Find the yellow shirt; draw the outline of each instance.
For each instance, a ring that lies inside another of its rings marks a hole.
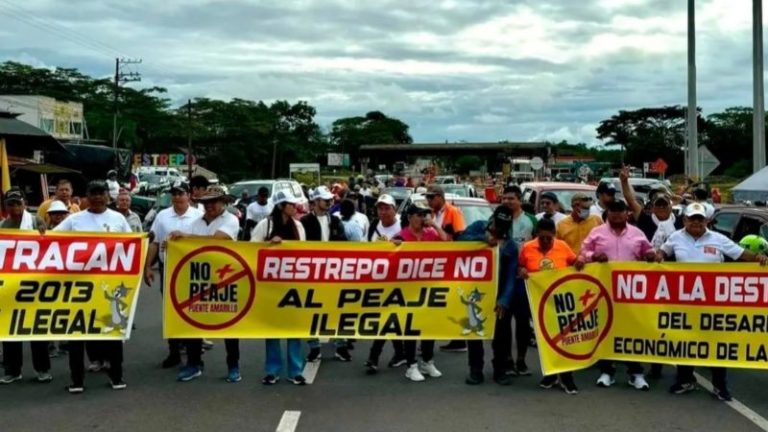
[[[574,221],[573,217],[569,215],[558,223],[556,227],[556,238],[565,241],[575,254],[579,254],[583,242],[587,237],[593,228],[597,227],[603,223],[602,218],[596,215],[591,215],[586,219],[578,223]]]
[[[55,199],[48,199],[39,205],[37,212],[38,217],[42,218],[46,223],[46,225],[50,224],[50,220],[48,216],[47,212],[50,206]],[[81,211],[78,205],[72,202],[71,201],[68,207],[70,214],[72,214]]]

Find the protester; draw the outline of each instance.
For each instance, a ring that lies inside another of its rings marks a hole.
[[[203,203],[198,200],[202,195],[206,193],[207,189],[210,185],[209,180],[205,177],[201,175],[197,175],[190,178],[189,184],[191,191],[191,196],[192,202],[195,207],[202,212],[205,211]]]
[[[69,180],[61,179],[56,186],[55,197],[44,201],[40,205],[37,210],[37,215],[47,223],[51,222],[48,218],[48,210],[54,201],[61,201],[66,207],[70,213],[75,213],[81,210],[78,204],[72,196],[73,191],[72,184]]]
[[[239,224],[237,217],[227,211],[226,206],[230,199],[220,186],[213,185],[208,187],[205,193],[198,196],[197,201],[203,204],[205,210],[202,216],[193,220],[184,230],[176,230],[170,233],[169,239],[174,240],[182,238],[204,238],[236,241],[238,236]],[[203,363],[201,358],[202,348],[202,339],[190,339],[186,341],[187,353],[187,364],[180,372],[177,377],[179,381],[186,382],[201,376],[203,369]],[[239,366],[239,339],[225,339],[226,360],[228,369],[227,381],[231,383],[239,382],[242,378]]]
[[[707,219],[711,219],[714,214],[715,210],[714,206],[708,202],[709,194],[707,190],[703,186],[699,186],[693,190],[693,201],[701,204],[705,207],[706,211],[706,215]]]
[[[116,170],[109,170],[107,174],[107,178],[106,182],[109,188],[109,195],[112,202],[116,201],[118,195],[121,188],[119,183],[117,179],[118,175]]]
[[[338,217],[329,213],[330,207],[334,198],[333,194],[324,186],[319,186],[315,191],[311,198],[315,205],[313,210],[309,213],[300,219],[306,233],[306,239],[309,241],[320,241],[324,242],[333,241],[343,241],[347,240],[342,222]],[[346,363],[352,360],[348,348],[348,342],[341,339],[333,341],[336,348],[335,358]],[[319,339],[311,339],[309,342],[310,351],[307,357],[307,361],[314,362],[322,358]]]
[[[257,196],[256,201],[248,205],[246,212],[246,223],[244,229],[246,235],[245,240],[250,239],[253,229],[258,223],[267,218],[268,218],[272,211],[274,206],[269,196],[269,189],[266,187],[260,187],[257,192]]]
[[[115,390],[125,389],[128,385],[122,380],[123,346],[123,341],[90,341],[74,340],[69,342],[69,361],[72,383],[67,389],[71,393],[82,393],[84,389],[84,352],[88,348],[88,355],[92,362],[88,369],[95,372],[103,368],[108,370],[111,386]],[[128,233],[132,231],[124,216],[117,212],[108,208],[109,198],[109,187],[106,182],[97,180],[89,183],[87,189],[87,195],[89,206],[87,210],[69,216],[56,227],[53,231]]]
[[[346,239],[350,241],[365,241],[367,240],[365,227],[353,218],[357,214],[355,203],[348,199],[342,201],[340,209],[340,215]]]
[[[496,305],[494,311],[496,315],[492,345],[493,355],[492,365],[493,369],[493,380],[500,385],[508,385],[512,382],[506,374],[506,365],[512,342],[511,327],[511,315],[510,311],[518,264],[518,251],[515,242],[508,239],[510,228],[512,224],[512,212],[507,206],[498,206],[489,221],[477,221],[471,224],[456,239],[460,241],[484,241],[493,247],[499,245],[498,286]],[[484,380],[484,349],[482,340],[471,340],[467,342],[470,373],[464,382],[470,385],[481,384]]]
[[[0,229],[46,232],[46,225],[42,219],[27,212],[24,197],[21,191],[16,188],[12,188],[5,193],[4,203],[8,217],[0,223]],[[3,365],[6,373],[0,380],[0,384],[9,384],[22,380],[23,352],[23,342],[7,341],[2,343],[3,351]],[[51,367],[47,341],[30,341],[32,356],[33,367],[37,374],[36,378],[37,382],[45,383],[50,382],[53,378],[49,371]]]
[[[590,214],[590,210],[591,198],[584,193],[578,192],[572,196],[571,201],[572,209],[571,214],[556,225],[557,235],[557,239],[564,240],[575,253],[579,254],[583,242],[594,228],[601,225],[604,222],[600,216]]]
[[[256,242],[268,241],[275,244],[280,244],[283,240],[306,241],[306,235],[303,224],[295,219],[297,209],[298,199],[280,190],[275,196],[274,208],[271,215],[259,223],[254,230],[251,241]],[[266,385],[272,385],[278,383],[283,367],[280,340],[276,339],[266,339],[266,348],[265,375],[261,382]],[[302,374],[304,366],[304,358],[302,354],[302,343],[300,339],[288,339],[286,343],[287,347],[287,364],[288,380],[297,385],[306,385],[306,380]]]
[[[131,202],[132,198],[129,192],[125,189],[121,189],[117,197],[116,206],[116,210],[125,217],[133,232],[143,232],[141,218],[136,213],[131,210]]]
[[[548,191],[541,194],[541,196],[539,200],[540,206],[543,211],[536,215],[536,220],[551,219],[554,221],[555,225],[565,218],[567,216],[560,212],[559,204],[557,195],[553,192]]]
[[[350,194],[347,198],[340,203],[338,213],[334,213],[337,217],[342,218],[342,209],[344,205],[345,200],[352,202],[353,206],[350,212],[349,207],[347,212],[351,214],[348,219],[355,223],[362,228],[363,238],[365,238],[365,233],[369,232],[370,226],[370,221],[366,215],[357,210],[358,205],[358,201],[361,197],[356,194]],[[349,241],[354,239],[348,238]]]
[[[176,181],[170,188],[172,206],[157,213],[150,230],[154,235],[148,248],[144,271],[144,281],[150,287],[154,281],[154,273],[152,267],[156,259],[158,260],[158,272],[160,276],[160,287],[161,293],[165,287],[165,280],[166,244],[171,232],[175,231],[186,232],[193,221],[201,218],[203,214],[198,209],[191,206],[190,199],[190,190],[189,185],[181,181]],[[169,353],[160,365],[164,368],[172,368],[181,364],[181,340],[175,339],[168,339]]]
[[[655,250],[664,244],[671,234],[683,227],[683,223],[682,218],[677,218],[672,211],[672,201],[670,195],[664,190],[659,190],[649,195],[650,213],[644,211],[643,206],[637,201],[633,189],[629,183],[629,169],[625,167],[621,172],[620,177],[622,188],[622,192],[633,215],[636,225],[645,235]]]
[[[70,212],[66,205],[61,201],[55,200],[48,206],[47,213],[46,212],[48,221],[47,225],[48,229],[52,229],[59,225],[70,213]]]
[[[378,217],[371,225],[367,235],[368,241],[389,241],[395,238],[402,229],[400,223],[400,219],[396,209],[396,203],[393,197],[387,194],[382,194],[377,200],[375,205]],[[370,350],[368,359],[364,364],[367,375],[375,375],[378,371],[378,361],[386,341],[382,339],[373,340]],[[394,351],[394,355],[387,365],[392,369],[407,364],[405,357],[403,343],[401,340],[392,340]]]
[[[743,248],[722,234],[707,229],[708,220],[707,218],[708,210],[702,203],[692,203],[686,207],[684,215],[684,228],[673,233],[661,247],[658,252],[658,261],[664,260],[674,256],[677,262],[692,263],[722,263],[726,256],[734,260],[750,262],[759,262],[761,266],[765,266],[768,261],[768,257]],[[676,394],[682,394],[690,392],[696,389],[696,380],[693,366],[678,366],[676,379],[669,392]],[[712,376],[713,392],[721,401],[731,401],[732,397],[727,384],[727,372],[725,368],[719,367],[712,367]]]
[[[402,241],[412,242],[416,241],[420,242],[447,241],[450,237],[431,216],[430,208],[421,207],[412,203],[407,210],[408,226],[400,231],[393,240],[398,246]],[[404,341],[404,350],[408,366],[405,376],[412,381],[418,382],[425,380],[424,374],[434,378],[442,376],[441,372],[437,369],[433,361],[435,340],[421,340],[421,347],[422,362],[416,363],[416,348],[417,344],[415,340]]]
[[[617,200],[608,203],[606,209],[607,223],[593,229],[584,241],[576,265],[577,269],[583,268],[584,264],[589,262],[628,261],[639,261],[643,260],[652,262],[656,259],[656,255],[650,243],[640,229],[628,224],[627,205],[622,201]],[[639,390],[649,390],[649,385],[645,379],[643,366],[636,362],[626,362],[629,376],[629,385]],[[601,360],[598,364],[601,374],[597,381],[598,387],[610,387],[614,382],[615,368],[613,362],[608,360]]]
[[[519,275],[521,279],[527,279],[530,273],[567,268],[575,263],[578,258],[566,242],[555,238],[556,228],[555,222],[551,219],[542,219],[537,226],[537,238],[525,243],[520,253],[519,264]],[[573,379],[572,373],[568,372],[557,375],[544,376],[539,385],[542,389],[549,389],[559,382],[562,389],[568,394],[574,395],[578,393],[578,389]]]
[[[609,203],[616,201],[616,187],[610,182],[601,182],[598,186],[596,192],[597,201],[590,207],[590,214],[600,216],[598,217],[603,218],[605,210],[606,210]]]

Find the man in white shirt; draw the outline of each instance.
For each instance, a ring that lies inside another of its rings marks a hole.
[[[67,389],[71,393],[82,393],[84,389],[84,354],[86,343],[89,344],[89,357],[94,354],[89,370],[98,371],[109,362],[108,372],[112,388],[116,390],[126,389],[127,385],[122,379],[123,341],[92,341],[86,342],[78,340],[69,342],[69,361],[72,383]],[[71,215],[59,224],[53,231],[72,232],[86,232],[131,233],[132,231],[124,216],[117,212],[108,208],[109,198],[109,186],[103,181],[93,181],[88,184],[87,191],[89,206],[87,210]]]
[[[200,217],[195,219],[183,230],[177,230],[170,233],[169,240],[184,238],[204,238],[237,241],[240,228],[238,218],[226,210],[226,205],[231,199],[219,185],[213,185],[208,187],[205,193],[200,195],[197,199],[205,207],[205,213]],[[187,364],[180,372],[177,377],[179,381],[186,382],[201,376],[203,363],[201,358],[202,346],[202,339],[188,339],[186,343],[187,347]],[[239,339],[225,339],[225,346],[227,357],[228,374],[227,381],[232,383],[241,381],[242,377],[239,368]]]
[[[158,264],[160,279],[160,292],[164,290],[164,272],[166,256],[166,243],[171,232],[178,231],[184,232],[193,221],[202,217],[202,212],[190,205],[190,187],[182,181],[177,181],[171,186],[172,207],[164,209],[157,214],[150,230],[153,237],[148,249],[143,281],[150,287],[154,281],[154,274],[152,267],[155,259],[159,259]],[[168,339],[169,355],[162,363],[162,368],[173,368],[181,363],[180,347],[181,341],[177,339]]]
[[[768,257],[762,254],[758,255],[743,248],[723,235],[707,229],[707,209],[702,203],[692,203],[685,207],[684,228],[673,233],[661,247],[658,253],[660,261],[673,255],[677,262],[702,263],[722,263],[726,256],[734,260],[752,262],[759,262],[761,266],[765,266],[768,261]],[[678,366],[676,381],[669,391],[675,394],[683,394],[695,390],[696,384],[693,366]],[[712,368],[712,376],[713,392],[720,400],[731,401],[732,397],[727,387],[727,374],[725,368]]]
[[[112,201],[116,201],[119,193],[120,187],[119,183],[117,179],[117,171],[113,170],[109,170],[107,174],[107,183],[109,190],[109,196]]]
[[[269,197],[269,189],[265,187],[260,187],[257,193],[257,200],[249,205],[248,206],[246,212],[246,222],[244,230],[249,234],[248,239],[250,235],[254,227],[258,225],[261,221],[269,217],[274,208],[274,205]]]
[[[536,219],[539,220],[545,218],[554,220],[555,225],[567,216],[560,212],[558,199],[556,194],[550,191],[542,193],[539,202],[540,206],[543,211],[536,215]]]
[[[399,216],[397,213],[397,205],[395,200],[391,195],[383,194],[378,199],[375,204],[378,217],[378,221],[367,231],[367,237],[369,241],[391,241],[402,229]]]

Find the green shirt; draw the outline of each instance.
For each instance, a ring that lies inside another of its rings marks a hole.
[[[21,220],[17,221],[10,218],[0,221],[0,229],[14,229],[18,230],[20,226]],[[41,226],[46,226],[44,221],[39,217],[33,214],[33,229],[36,230]]]

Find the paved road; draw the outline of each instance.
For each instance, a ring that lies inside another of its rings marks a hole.
[[[163,430],[206,431],[224,430],[275,431],[288,410],[300,412],[296,431],[505,431],[509,430],[544,431],[566,428],[570,431],[709,431],[761,431],[759,427],[728,405],[717,401],[703,390],[684,396],[673,396],[665,392],[674,370],[665,367],[665,377],[645,393],[629,389],[623,382],[610,389],[594,388],[595,370],[582,371],[575,376],[582,391],[578,396],[569,396],[560,391],[539,389],[536,385],[540,376],[536,350],[529,354],[528,362],[535,376],[515,378],[512,386],[501,387],[491,382],[473,388],[464,384],[466,355],[438,353],[436,360],[445,377],[421,383],[405,381],[403,369],[383,371],[375,378],[364,375],[362,365],[369,344],[358,343],[352,364],[326,360],[321,363],[314,385],[298,387],[284,381],[273,387],[261,386],[264,350],[262,341],[242,342],[242,369],[244,380],[236,384],[226,384],[223,342],[206,354],[206,375],[190,383],[175,383],[175,370],[163,370],[157,366],[166,353],[161,334],[160,296],[156,288],[142,291],[135,335],[126,347],[126,380],[130,386],[124,391],[114,391],[107,387],[107,377],[102,374],[91,374],[87,377],[85,394],[69,395],[63,390],[68,381],[66,358],[54,359],[54,382],[49,384],[38,384],[29,380],[0,388],[0,432],[48,430],[67,432],[98,431],[150,432]],[[761,416],[768,419],[768,372],[738,371],[732,373],[732,388],[737,399]],[[27,357],[25,369],[28,378],[32,378],[31,361]],[[333,347],[324,346],[326,357],[332,357]]]

